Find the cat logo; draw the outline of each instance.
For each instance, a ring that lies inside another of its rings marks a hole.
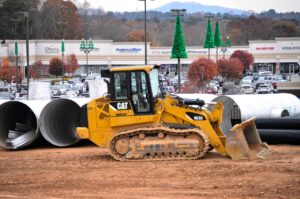
[[[118,102],[117,105],[117,109],[120,110],[127,110],[128,108],[128,102]]]

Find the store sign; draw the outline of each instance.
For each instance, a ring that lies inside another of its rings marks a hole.
[[[190,54],[205,54],[208,52],[205,50],[187,50],[187,53]]]
[[[283,45],[282,50],[300,50],[300,46],[284,46]]]
[[[45,53],[59,53],[59,48],[51,47],[45,47]]]
[[[172,51],[170,50],[154,50],[153,49],[152,54],[164,54],[162,55],[168,54],[168,55],[172,53]],[[205,50],[194,50],[188,49],[187,52],[189,54],[207,54],[207,51]]]
[[[141,51],[143,49],[139,48],[118,48],[117,47],[116,52],[121,53],[137,53]]]
[[[256,50],[259,51],[272,50],[276,49],[273,47],[256,47]]]

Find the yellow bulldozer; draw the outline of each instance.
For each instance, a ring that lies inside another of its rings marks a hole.
[[[113,157],[117,160],[125,161],[134,160],[161,160],[194,159],[202,158],[209,150],[214,149],[223,156],[228,156],[234,159],[242,159],[263,158],[268,156],[271,152],[267,145],[262,143],[256,128],[253,118],[236,125],[228,132],[222,132],[221,128],[223,107],[222,103],[216,102],[211,110],[204,107],[205,103],[203,100],[183,99],[177,96],[167,94],[162,92],[158,71],[158,66],[152,66],[134,66],[114,67],[102,72],[102,76],[109,77],[106,81],[108,89],[108,93],[101,97],[95,99],[88,103],[85,110],[87,121],[83,122],[82,126],[76,128],[76,133],[79,138],[84,139],[88,139],[100,147],[109,148]]]

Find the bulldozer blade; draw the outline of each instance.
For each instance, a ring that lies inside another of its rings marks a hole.
[[[234,126],[231,130],[226,137],[226,150],[230,157],[234,160],[247,159],[266,158],[270,156],[274,151],[270,149],[268,145],[266,143],[262,143],[258,131],[254,122],[255,118],[251,118],[241,123]]]

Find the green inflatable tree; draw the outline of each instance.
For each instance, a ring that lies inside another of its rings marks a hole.
[[[171,58],[177,58],[178,60],[177,72],[178,78],[178,92],[180,92],[181,85],[181,81],[180,80],[181,76],[180,71],[181,73],[181,67],[180,58],[188,58],[188,56],[186,50],[182,28],[181,19],[179,15],[177,15],[176,22],[176,27],[175,32],[173,45]]]
[[[218,47],[222,46],[223,44],[221,36],[220,31],[218,20],[217,20],[215,29],[214,40],[215,45],[216,49],[216,61],[218,61]]]
[[[213,36],[212,31],[210,20],[211,19],[208,19],[208,23],[206,32],[206,36],[204,46],[204,48],[208,48],[208,59],[210,59],[210,48],[214,48],[215,46],[214,40]]]

